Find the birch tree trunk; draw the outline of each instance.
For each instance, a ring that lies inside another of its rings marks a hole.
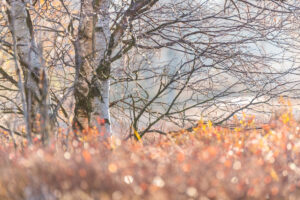
[[[29,114],[29,124],[31,132],[41,132],[43,135],[43,139],[47,139],[48,135],[49,122],[48,95],[48,84],[45,70],[42,63],[42,58],[41,54],[38,49],[35,41],[32,23],[29,12],[26,6],[30,5],[29,1],[17,0],[6,0],[9,5],[8,14],[10,25],[11,31],[14,36],[16,40],[17,52],[18,60],[21,64],[24,76],[25,83],[25,87],[26,99],[27,110]]]
[[[109,79],[110,73],[110,65],[106,55],[110,38],[109,19],[108,8],[109,10],[109,0],[84,0],[81,4],[81,11],[79,28],[78,39],[75,46],[76,50],[77,79],[76,81],[74,94],[75,98],[75,109],[74,126],[78,125],[79,129],[87,129],[90,127],[97,127],[100,132],[104,134],[104,137],[109,137],[111,134],[109,107],[109,93],[110,83]]]
[[[110,115],[109,108],[109,104],[110,82],[110,65],[109,58],[107,55],[108,47],[111,35],[110,31],[109,22],[110,19],[108,9],[109,11],[109,0],[98,0],[98,3],[95,4],[97,13],[97,21],[95,27],[95,42],[96,58],[96,62],[97,66],[96,75],[94,75],[93,89],[91,99],[93,109],[91,115],[91,120],[92,124],[96,124],[99,114],[105,127],[106,134],[111,135]]]

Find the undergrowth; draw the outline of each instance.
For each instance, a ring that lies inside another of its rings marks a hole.
[[[248,117],[244,115],[241,119],[235,118],[235,128],[225,128],[214,126],[212,122],[204,123],[201,119],[192,132],[182,131],[159,138],[150,142],[146,139],[123,141],[114,137],[107,141],[98,141],[99,134],[92,129],[77,137],[71,136],[67,138],[64,130],[59,129],[58,134],[46,147],[41,145],[39,139],[35,139],[35,144],[29,147],[24,140],[13,141],[8,133],[3,132],[1,136],[0,155],[0,200],[18,200],[22,199],[31,200],[68,200],[111,199],[115,200],[132,199],[197,199],[201,200],[216,199],[224,200],[231,199],[300,199],[300,124],[293,119],[292,112],[288,109],[277,118],[264,125],[260,129],[256,128],[254,116]]]

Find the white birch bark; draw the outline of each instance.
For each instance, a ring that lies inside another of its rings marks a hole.
[[[33,79],[34,79],[33,75],[41,76],[40,75],[42,65],[41,61],[37,47],[32,30],[28,21],[28,12],[26,8],[25,2],[21,0],[10,0],[10,11],[11,15],[10,16],[13,20],[14,32],[17,42],[17,49],[19,58],[21,63],[24,67],[25,73],[31,73],[29,72],[35,73],[28,76],[26,81],[27,85],[26,86],[32,90],[38,98],[41,98],[41,95],[39,91],[39,87]]]
[[[45,70],[42,64],[41,56],[36,44],[34,37],[33,29],[28,11],[26,5],[30,5],[30,1],[14,0],[8,0],[9,8],[8,12],[10,20],[11,30],[13,32],[16,43],[18,58],[23,70],[25,82],[26,100],[27,106],[27,110],[29,113],[30,128],[32,132],[42,131],[41,128],[44,129],[49,126],[48,121],[48,102],[47,79]],[[39,123],[43,120],[43,124]]]
[[[78,78],[75,90],[75,98],[76,102],[75,109],[75,117],[74,122],[78,124],[81,129],[87,129],[90,127],[97,127],[100,132],[104,134],[104,137],[109,137],[111,134],[109,106],[109,99],[110,83],[109,79],[110,71],[110,66],[102,63],[106,63],[106,53],[110,37],[109,20],[109,15],[108,11],[109,7],[109,0],[100,0],[98,1],[86,0],[82,2],[79,32],[78,38],[79,42],[79,46],[77,50],[77,62]]]
[[[93,0],[85,0],[81,2],[81,10],[79,26],[78,39],[77,45],[75,46],[76,50],[76,61],[77,69],[78,76],[76,81],[74,94],[75,98],[75,109],[74,111],[75,115],[74,122],[75,128],[84,129],[88,129],[90,125],[89,121],[90,115],[91,106],[89,102],[90,83],[92,79],[93,73],[94,58],[93,54],[93,41],[94,23],[94,19]]]
[[[110,66],[106,65],[102,66],[102,63],[109,63],[105,55],[108,48],[109,43],[111,34],[109,24],[110,19],[108,9],[109,11],[109,6],[110,0],[101,0],[98,8],[97,8],[97,21],[95,27],[95,43],[96,59],[97,68],[101,67],[97,71],[98,79],[96,80],[100,83],[97,86],[100,92],[100,96],[95,97],[91,100],[92,102],[93,110],[91,114],[91,120],[94,125],[98,116],[99,117],[104,120],[105,126],[105,134],[108,138],[111,134],[111,124],[109,106],[110,86],[110,82],[109,78],[110,74]]]

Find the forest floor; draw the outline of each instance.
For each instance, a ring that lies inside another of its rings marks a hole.
[[[216,199],[220,200],[239,199],[284,199],[295,200],[300,199],[300,124],[293,119],[292,110],[287,110],[260,129],[251,129],[256,126],[254,117],[244,116],[240,119],[236,118],[236,127],[231,129],[215,126],[210,122],[206,123],[199,121],[198,126],[194,128],[192,132],[181,131],[167,136],[147,137],[136,140],[132,139],[124,141],[114,137],[108,141],[98,142],[99,133],[92,130],[77,138],[66,138],[63,129],[59,130],[58,136],[45,147],[36,138],[33,146],[28,146],[26,141],[13,141],[5,131],[1,134],[0,157],[0,200],[88,200],[97,199],[101,200],[146,199],[152,200],[177,199],[196,199],[203,200]]]

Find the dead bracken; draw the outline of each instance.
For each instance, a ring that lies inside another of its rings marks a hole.
[[[65,135],[61,129],[59,139],[51,142],[48,146],[44,147],[38,138],[30,148],[24,141],[17,141],[16,149],[6,133],[1,134],[0,161],[0,193],[1,199],[115,199],[257,199],[300,199],[300,142],[299,125],[293,118],[290,110],[288,110],[270,124],[265,124],[262,129],[248,129],[255,126],[254,122],[244,115],[242,119],[237,120],[236,128],[232,129],[215,126],[210,123],[204,123],[201,119],[192,132],[183,131],[170,137],[162,137],[154,141],[149,142],[145,139],[123,141],[114,137],[107,141],[98,142],[97,138],[99,134],[92,129],[79,137],[69,138],[66,144],[58,141],[65,141]]]

